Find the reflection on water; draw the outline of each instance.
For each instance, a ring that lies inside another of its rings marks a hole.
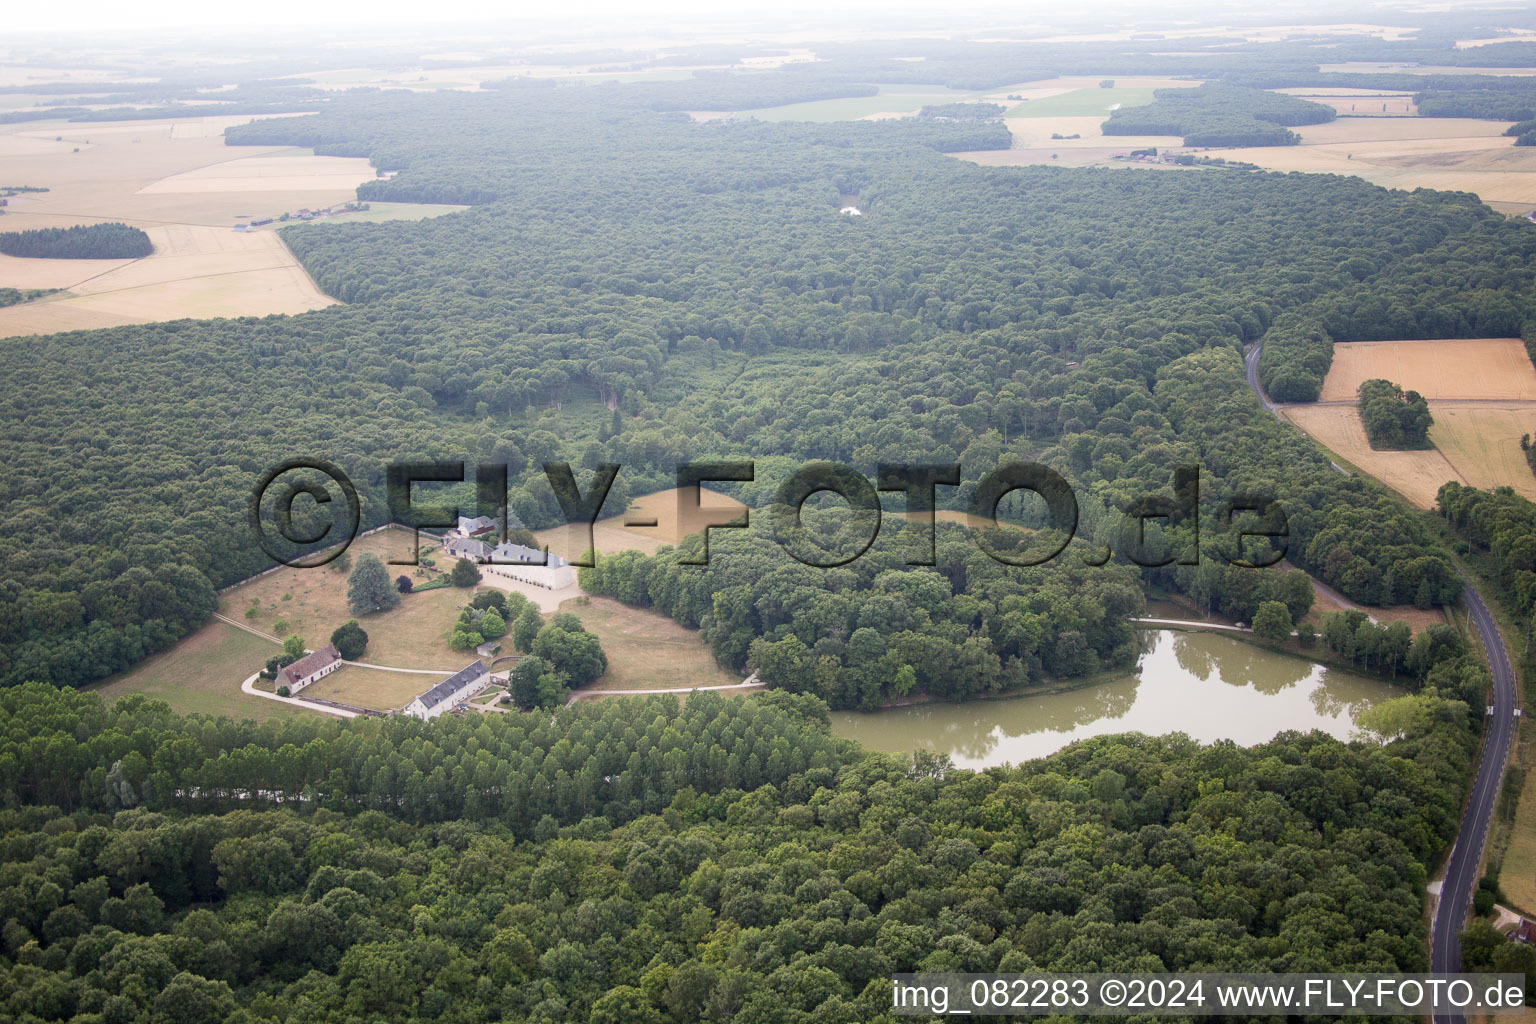
[[[1077,740],[1098,735],[1135,731],[1153,735],[1179,731],[1205,743],[1226,738],[1246,746],[1261,743],[1285,730],[1319,730],[1347,739],[1357,714],[1376,702],[1402,695],[1402,690],[1373,679],[1316,665],[1215,634],[1159,631],[1147,634],[1148,647],[1135,670],[1123,677],[1067,693],[1007,700],[923,705],[869,713],[839,712],[833,714],[833,731],[873,749],[901,753],[921,748],[949,754],[958,767],[977,768],[1045,756]]]

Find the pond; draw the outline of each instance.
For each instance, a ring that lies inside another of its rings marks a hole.
[[[834,712],[832,731],[876,750],[903,754],[919,748],[948,754],[957,767],[978,768],[1039,758],[1086,737],[1133,731],[1154,735],[1180,731],[1204,743],[1226,738],[1246,746],[1261,743],[1286,730],[1321,730],[1339,738],[1349,738],[1359,713],[1376,702],[1403,695],[1404,690],[1369,677],[1320,666],[1213,633],[1150,631],[1136,669],[1122,676],[1064,693],[999,700],[925,704],[866,713]]]

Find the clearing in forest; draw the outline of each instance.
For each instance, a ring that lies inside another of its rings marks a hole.
[[[1342,117],[1355,118],[1411,117],[1417,115],[1418,110],[1412,94],[1379,94],[1362,96],[1354,95],[1347,96],[1320,94],[1303,90],[1271,90],[1278,92],[1286,92],[1308,101],[1331,107]]]
[[[1292,422],[1360,470],[1376,477],[1420,507],[1433,508],[1439,485],[1452,479],[1486,489],[1506,484],[1536,501],[1536,481],[1518,444],[1523,433],[1536,433],[1536,371],[1520,339],[1494,338],[1338,343],[1319,400],[1346,404],[1292,407],[1284,412]],[[1368,446],[1355,402],[1361,381],[1380,377],[1425,396],[1435,421],[1429,432],[1436,451],[1399,452],[1375,451]]]
[[[112,701],[131,693],[166,702],[176,713],[218,715],[259,720],[295,713],[291,708],[273,701],[254,699],[240,692],[240,683],[281,650],[277,644],[215,619],[174,646],[89,689]]]
[[[1528,774],[1525,787],[1518,802],[1507,845],[1499,868],[1498,881],[1506,895],[1508,904],[1526,914],[1536,914],[1536,791],[1531,788],[1531,780]],[[1527,727],[1525,735],[1517,737],[1521,764],[1529,765],[1529,732]]]
[[[1367,379],[1385,378],[1407,390],[1416,390],[1428,400],[1467,399],[1521,401],[1536,401],[1536,371],[1521,339],[1508,338],[1421,340],[1335,343],[1333,360],[1319,400],[1355,402],[1358,386]]]
[[[736,513],[746,507],[726,494],[702,487],[700,497],[701,512],[680,520],[676,488],[657,492],[633,500],[629,512],[600,520],[593,526],[593,539],[599,554],[610,554],[626,550],[636,550],[652,555],[661,545],[676,545],[687,535],[697,532],[723,512]],[[586,542],[584,530],[561,526],[537,531],[535,537],[553,553],[568,558],[579,557]],[[656,526],[625,526],[626,522],[635,522],[654,519]]]
[[[269,634],[299,634],[311,649],[328,642],[331,632],[354,616],[346,604],[347,573],[333,562],[325,567],[305,569],[286,567],[243,583],[221,595],[220,613]],[[449,647],[448,641],[460,609],[472,598],[473,590],[450,587],[405,595],[397,606],[389,611],[358,617],[370,640],[361,661],[393,667],[452,670],[468,662],[468,656]],[[392,578],[405,574],[419,584],[427,579],[413,566],[387,564],[390,558],[407,558],[410,554],[410,532],[399,528],[357,539],[348,550],[352,565],[362,553],[373,553],[383,560]],[[247,618],[247,610],[256,607],[256,616]],[[246,668],[240,679],[254,669]],[[431,542],[423,538],[423,549]]]
[[[609,597],[595,596],[566,601],[559,610],[577,615],[586,630],[598,636],[609,663],[608,671],[591,686],[595,689],[641,689],[731,685],[744,681],[716,663],[710,648],[698,633],[653,610],[628,606]]]
[[[1092,116],[1107,118],[1114,109],[1146,105],[1153,102],[1155,90],[1150,88],[1129,88],[1118,86],[1111,88],[1081,88],[1050,97],[1023,100],[1006,112],[1009,118]]]

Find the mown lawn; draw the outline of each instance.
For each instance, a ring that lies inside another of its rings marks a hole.
[[[629,607],[613,599],[593,596],[583,605],[578,598],[563,603],[560,611],[574,613],[588,630],[598,636],[609,663],[608,671],[592,687],[598,689],[639,689],[726,685],[742,682],[742,678],[719,666],[699,634],[652,610]]]
[[[279,715],[303,713],[280,704],[243,694],[239,688],[243,680],[261,668],[267,659],[280,652],[277,645],[231,625],[214,620],[170,650],[147,659],[128,671],[92,688],[111,700],[136,693],[167,702],[178,714],[200,713],[261,721]]]

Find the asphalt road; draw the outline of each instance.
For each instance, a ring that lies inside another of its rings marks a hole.
[[[1463,597],[1489,659],[1494,691],[1492,710],[1477,771],[1450,856],[1431,932],[1431,972],[1454,973],[1462,969],[1459,935],[1467,919],[1481,859],[1514,730],[1516,702],[1514,676],[1495,621],[1478,592],[1468,582]],[[1287,406],[1271,402],[1256,379],[1261,346],[1255,343],[1245,355],[1245,371],[1249,385],[1266,409],[1272,412]],[[1433,1017],[1434,1024],[1464,1024],[1463,1014],[1440,1014]]]
[[[1482,852],[1489,829],[1514,729],[1515,692],[1514,675],[1494,620],[1479,594],[1469,583],[1463,595],[1490,662],[1494,693],[1493,705],[1478,770],[1447,867],[1431,935],[1431,971],[1454,973],[1462,968],[1458,934],[1467,919]],[[1461,1014],[1434,1015],[1434,1024],[1461,1024]]]

